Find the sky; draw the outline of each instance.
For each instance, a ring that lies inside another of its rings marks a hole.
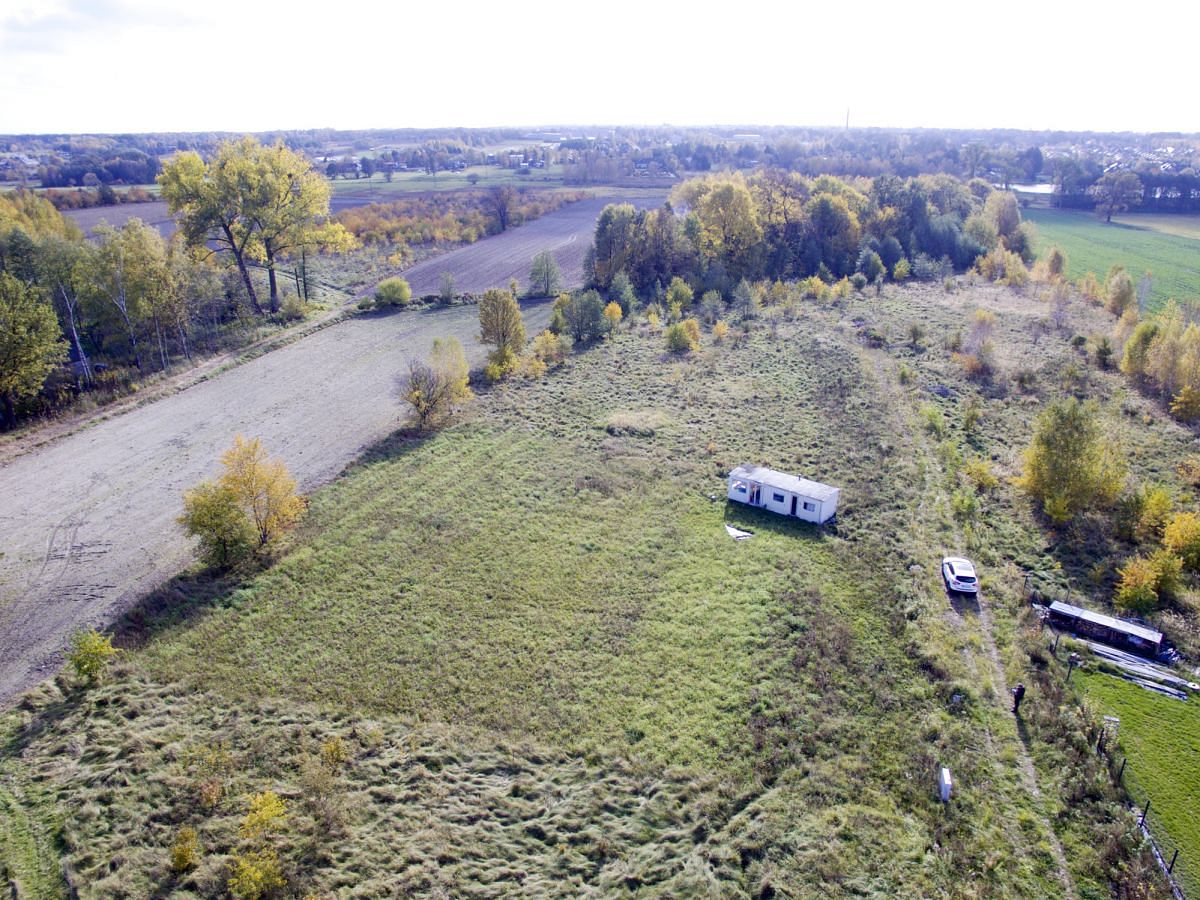
[[[0,133],[108,133],[162,131],[260,131],[280,129],[622,124],[723,125],[841,125],[859,126],[1200,132],[1193,54],[1186,43],[1200,24],[1200,1],[1167,0],[1144,8],[1045,0],[922,2],[688,2],[546,0],[350,3],[251,0],[0,0]]]

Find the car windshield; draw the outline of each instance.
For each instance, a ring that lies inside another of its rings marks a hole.
[[[971,583],[975,581],[975,577],[972,575],[961,574],[956,576],[956,580],[963,582]]]

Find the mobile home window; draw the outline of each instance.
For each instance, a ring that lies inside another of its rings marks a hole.
[[[774,502],[783,503],[785,499],[784,495],[780,493],[774,492],[772,494]]]
[[[734,491],[741,493],[747,493],[747,487],[745,483],[737,480],[734,484]]]
[[[810,512],[815,511],[816,507],[815,503],[807,502],[807,501],[803,503],[803,509]]]

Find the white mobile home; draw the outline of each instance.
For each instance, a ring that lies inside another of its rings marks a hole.
[[[819,524],[826,522],[836,514],[840,492],[838,488],[801,478],[797,476],[758,466],[741,465],[731,471],[728,484],[728,498],[751,506],[760,507],[779,514]]]

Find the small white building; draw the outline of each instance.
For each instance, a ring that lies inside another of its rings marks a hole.
[[[840,490],[837,488],[764,467],[741,465],[730,471],[728,486],[728,499],[806,521],[819,524],[826,522],[836,514]]]

